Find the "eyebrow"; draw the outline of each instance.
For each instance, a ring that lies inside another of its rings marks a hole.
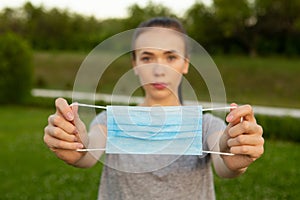
[[[140,54],[143,55],[153,55],[153,53],[152,52],[144,51]]]
[[[171,50],[164,52],[164,54],[177,54],[179,53],[175,50]]]
[[[179,53],[175,50],[169,50],[167,51],[166,51],[162,54],[166,54],[164,55],[169,54],[173,54],[173,53],[177,54]],[[148,51],[144,51],[140,54],[143,55],[154,55],[154,53]]]

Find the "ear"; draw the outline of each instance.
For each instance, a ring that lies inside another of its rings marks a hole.
[[[189,66],[189,60],[190,62],[189,58],[185,58],[184,61],[185,59],[182,73],[185,74],[189,73],[188,72]]]

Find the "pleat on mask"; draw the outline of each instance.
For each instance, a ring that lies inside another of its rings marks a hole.
[[[202,155],[202,106],[174,106],[152,107],[126,106],[107,106],[107,134],[106,153],[111,154],[156,154],[179,155]]]

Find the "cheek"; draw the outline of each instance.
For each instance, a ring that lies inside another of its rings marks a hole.
[[[169,76],[175,79],[180,79],[182,77],[183,73],[184,67],[181,63],[177,63],[176,65],[171,66],[168,68],[166,68],[168,72]]]
[[[184,60],[180,60],[176,65],[176,69],[179,73],[184,74],[185,73],[186,63]]]
[[[175,87],[179,86],[180,83],[182,78],[182,74],[181,71],[173,68],[168,68],[168,70],[166,70],[166,72],[168,79],[169,80],[171,81],[173,86]]]
[[[180,74],[175,74],[173,78],[174,82],[174,84],[177,88],[179,86],[182,79],[182,75]]]
[[[136,68],[136,72],[141,83],[141,85],[146,85],[144,84],[150,83],[151,76],[150,73],[152,72],[148,69],[144,69],[138,68],[137,70]]]

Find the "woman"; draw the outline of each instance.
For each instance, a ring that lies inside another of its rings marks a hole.
[[[236,108],[232,110],[226,118],[228,125],[218,118],[207,114],[203,116],[203,135],[207,136],[206,145],[210,150],[234,153],[234,156],[208,155],[204,157],[194,156],[182,156],[167,166],[152,172],[130,173],[114,169],[108,166],[103,169],[99,191],[99,199],[215,199],[211,161],[218,176],[230,178],[236,177],[245,172],[248,166],[263,154],[263,149],[264,140],[262,136],[262,128],[256,122],[251,105],[238,106],[233,104]],[[186,34],[181,24],[177,20],[170,18],[154,18],[142,23],[139,27],[150,27],[154,29],[137,29],[133,42],[134,49],[132,59],[135,72],[139,77],[145,93],[144,102],[138,106],[181,106],[180,93],[180,84],[182,75],[188,73],[189,64],[186,41],[180,33]],[[45,130],[44,141],[56,155],[70,165],[83,168],[93,166],[104,152],[100,151],[96,154],[77,152],[76,149],[87,148],[106,148],[106,112],[101,113],[92,121],[88,135],[84,125],[78,115],[76,106],[70,107],[64,99],[60,98],[56,100],[56,113],[48,118],[49,123]],[[112,163],[122,164],[126,162],[130,164],[130,158],[143,160],[143,156],[127,155],[113,155],[107,154],[105,159]],[[168,155],[154,158],[160,160],[168,159]]]

